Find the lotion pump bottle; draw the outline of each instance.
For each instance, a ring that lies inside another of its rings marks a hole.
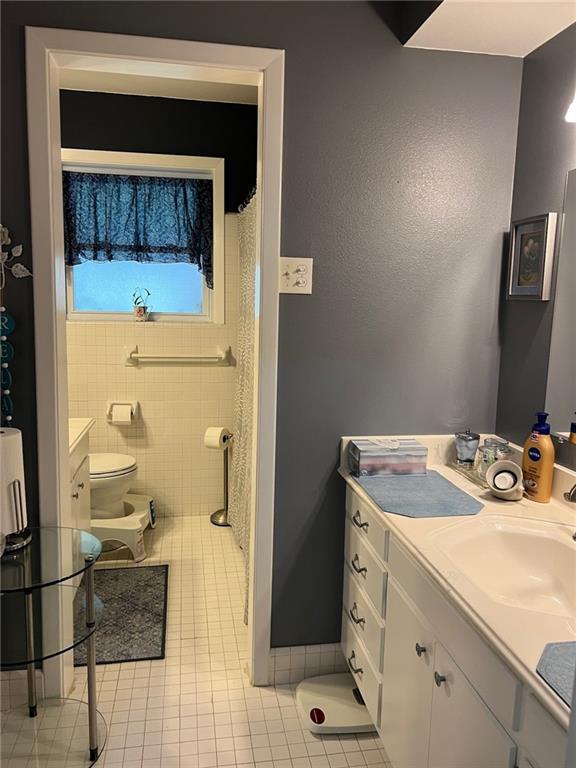
[[[548,412],[537,412],[537,423],[533,425],[531,433],[524,445],[522,469],[523,470],[525,491],[528,497],[535,501],[543,503],[549,502],[551,496],[555,454],[554,446],[550,434],[550,426],[547,422]]]
[[[576,421],[572,421],[571,423],[571,427],[569,439],[570,443],[575,444],[576,446]],[[575,414],[576,416],[576,411]]]

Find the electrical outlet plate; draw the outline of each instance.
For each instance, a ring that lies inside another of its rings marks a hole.
[[[313,258],[281,257],[280,262],[279,289],[280,293],[295,294],[312,294],[312,289],[313,263]]]

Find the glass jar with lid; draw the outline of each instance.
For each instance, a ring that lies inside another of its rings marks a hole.
[[[478,473],[485,478],[487,469],[494,463],[499,460],[506,459],[510,459],[512,451],[508,441],[504,439],[496,437],[485,438],[483,445],[479,449]]]

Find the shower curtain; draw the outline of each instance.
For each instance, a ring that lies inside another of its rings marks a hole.
[[[242,550],[245,568],[245,603],[244,620],[247,624],[248,613],[249,552],[252,492],[252,453],[254,402],[254,375],[256,319],[256,253],[257,231],[257,193],[255,192],[247,204],[241,207],[238,219],[240,282],[240,310],[236,358],[237,370],[235,405],[233,428],[234,440],[232,448],[229,511],[229,521],[238,544]]]

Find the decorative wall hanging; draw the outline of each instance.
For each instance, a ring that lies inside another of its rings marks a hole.
[[[13,403],[11,395],[13,381],[10,366],[15,354],[14,345],[7,339],[14,331],[16,327],[15,319],[7,311],[5,306],[0,306],[0,411],[3,423],[11,424],[13,417]],[[32,277],[31,273],[26,266],[15,260],[20,258],[22,254],[22,245],[17,245],[10,248],[11,242],[10,234],[7,228],[0,225],[0,290],[4,290],[7,271],[15,278]]]
[[[11,263],[22,255],[23,248],[21,244],[14,246],[9,250],[5,250],[5,246],[11,246],[11,240],[8,228],[0,225],[0,243],[1,247],[0,256],[0,290],[3,290],[5,286],[6,271],[9,271],[13,277],[18,278],[30,277],[32,274],[26,266],[18,262]]]
[[[550,297],[554,252],[557,224],[557,213],[552,212],[542,215],[512,222],[511,231],[507,299],[548,301]]]

